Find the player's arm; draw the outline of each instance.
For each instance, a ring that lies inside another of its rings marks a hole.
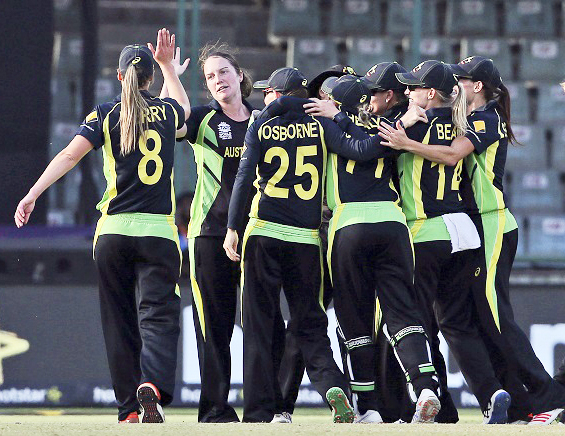
[[[324,118],[318,119],[324,128],[324,139],[329,150],[346,158],[357,161],[363,161],[395,155],[395,152],[391,148],[380,145],[382,138],[377,135],[371,137],[367,135],[367,139],[359,139],[352,137],[344,132],[334,123]]]
[[[395,127],[382,123],[379,127],[379,136],[383,137],[382,145],[397,150],[407,151],[420,156],[428,160],[449,166],[454,166],[462,159],[474,151],[475,147],[467,136],[459,136],[454,139],[450,146],[425,144],[409,138],[401,124],[397,123]]]
[[[93,144],[87,139],[80,135],[76,135],[64,149],[56,155],[46,168],[43,173],[29,191],[27,195],[19,202],[14,216],[16,225],[19,228],[27,223],[31,214],[34,209],[36,201],[43,192],[75,166],[89,151],[93,149]]]
[[[229,205],[227,231],[223,246],[227,255],[232,261],[240,261],[240,256],[237,252],[238,236],[236,229],[240,228],[244,218],[247,199],[252,186],[253,181],[256,175],[256,168],[260,159],[260,144],[257,133],[257,126],[261,123],[255,122],[247,131],[244,144],[245,150],[240,160],[237,175],[234,183]]]
[[[359,139],[366,139],[370,137],[365,130],[355,124],[346,113],[337,108],[335,104],[332,100],[326,100],[312,99],[303,105],[306,113],[310,115],[327,118],[332,120],[346,133]]]
[[[152,53],[155,60],[158,64],[162,72],[169,96],[177,101],[184,111],[185,121],[190,115],[191,110],[189,100],[185,90],[180,81],[173,62],[175,58],[175,34],[171,35],[168,30],[163,28],[159,30],[157,38],[157,45],[155,49],[151,43],[147,44]]]

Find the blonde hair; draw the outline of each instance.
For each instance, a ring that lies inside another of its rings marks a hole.
[[[454,126],[454,132],[456,136],[464,136],[468,129],[466,97],[465,91],[461,84],[457,83],[458,92],[455,97],[443,91],[436,89],[439,100],[444,104],[450,104],[452,108],[452,119]]]
[[[370,101],[358,106],[358,115],[359,119],[365,127],[371,127],[371,123],[370,122],[373,116],[373,114],[370,110],[371,106]]]
[[[141,137],[146,138],[146,132],[148,129],[148,121],[145,114],[148,109],[148,104],[141,94],[140,89],[150,78],[139,77],[134,64],[130,64],[127,69],[123,77],[122,82],[120,120],[120,154],[124,156],[132,152],[136,147],[137,142]]]

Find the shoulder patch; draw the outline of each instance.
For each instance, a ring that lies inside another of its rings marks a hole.
[[[86,122],[90,122],[97,119],[97,111],[95,110],[86,116],[85,120]]]
[[[479,133],[484,133],[486,130],[485,120],[478,120],[477,121],[473,121],[473,127],[475,131]]]

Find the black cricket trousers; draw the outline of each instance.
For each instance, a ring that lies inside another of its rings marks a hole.
[[[242,316],[244,339],[244,422],[270,422],[274,415],[283,411],[283,400],[278,376],[285,342],[285,326],[280,310],[280,292],[282,287],[289,305],[290,317],[287,328],[294,337],[303,356],[309,378],[315,388],[325,400],[325,393],[330,388],[336,386],[347,392],[347,381],[335,362],[327,333],[327,316],[319,300],[321,287],[321,258],[320,247],[313,244],[290,242],[269,237],[252,235],[244,242]]]
[[[231,261],[225,254],[222,237],[200,236],[194,239],[194,259],[190,259],[194,265],[195,281],[191,281],[193,296],[199,293],[199,298],[193,298],[193,315],[197,340],[201,385],[201,391],[198,415],[198,422],[218,423],[239,421],[236,411],[228,403],[231,373],[231,361],[230,344],[235,323],[237,300],[237,290],[240,274],[239,265]]]
[[[112,234],[105,234],[98,237],[94,251],[99,280],[99,290],[102,325],[111,377],[118,407],[118,420],[124,420],[130,412],[139,410],[136,394],[139,383],[152,382],[161,392],[161,404],[165,406],[171,402],[174,394],[178,339],[180,332],[180,296],[175,293],[180,271],[180,254],[176,243],[169,239],[157,237],[136,237]],[[139,297],[136,303],[136,288]]]

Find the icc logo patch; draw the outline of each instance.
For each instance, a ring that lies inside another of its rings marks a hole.
[[[221,139],[226,140],[232,139],[232,136],[231,127],[228,123],[224,122],[220,122],[218,125],[218,134]]]

